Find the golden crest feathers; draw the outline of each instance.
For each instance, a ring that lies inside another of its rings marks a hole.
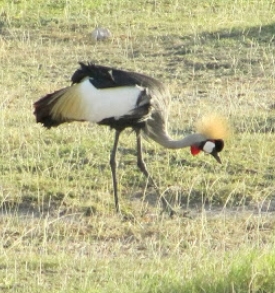
[[[196,130],[200,133],[207,137],[209,139],[223,139],[227,138],[230,134],[231,133],[229,125],[226,119],[223,117],[219,115],[215,114],[210,114],[206,116],[205,116],[200,120],[196,123]]]

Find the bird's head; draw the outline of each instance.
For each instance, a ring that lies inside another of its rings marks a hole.
[[[196,155],[202,151],[213,156],[221,164],[221,160],[218,153],[222,151],[224,147],[224,139],[230,135],[231,131],[226,119],[220,116],[215,114],[204,116],[201,120],[197,122],[196,127],[198,133],[202,135],[205,139],[191,146],[191,151],[192,155]]]
[[[218,153],[222,151],[224,146],[224,141],[221,139],[214,139],[212,140],[206,140],[199,143],[191,146],[191,153],[192,155],[196,155],[202,151],[203,151],[208,154],[211,154],[217,161],[217,162],[221,163],[221,160],[218,154]]]

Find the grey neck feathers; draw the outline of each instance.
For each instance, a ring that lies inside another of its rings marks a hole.
[[[191,134],[187,136],[182,139],[178,140],[174,140],[167,135],[157,136],[150,136],[152,139],[161,145],[166,148],[175,149],[183,148],[198,144],[203,141],[206,140],[206,137],[201,134],[195,133],[196,134]]]

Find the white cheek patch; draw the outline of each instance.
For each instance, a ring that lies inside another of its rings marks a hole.
[[[204,144],[203,149],[203,151],[206,153],[210,153],[208,154],[212,153],[215,147],[215,144],[213,142],[209,141],[208,141]]]

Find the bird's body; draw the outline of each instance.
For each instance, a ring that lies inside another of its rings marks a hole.
[[[58,125],[64,122],[77,121],[88,121],[100,124],[110,125],[112,128],[122,130],[127,127],[143,128],[148,133],[154,129],[160,129],[166,131],[167,117],[167,110],[169,103],[169,94],[165,86],[157,80],[147,76],[133,72],[124,71],[102,66],[97,66],[93,64],[85,65],[81,63],[81,68],[76,71],[71,78],[73,85],[47,95],[39,100],[34,104],[37,121],[42,123],[45,127],[50,128]],[[159,128],[150,124],[155,122],[159,123]],[[148,119],[147,125],[143,122]],[[156,116],[157,119],[151,119]]]
[[[142,91],[138,86],[130,86],[110,88],[102,89],[98,89],[92,84],[88,78],[68,89],[56,103],[55,107],[53,109],[52,115],[53,119],[57,120],[60,118],[75,120],[84,120],[98,123],[107,118],[113,117],[118,120],[122,116],[129,113],[135,108],[137,99]]]
[[[117,210],[119,210],[117,191],[116,168],[116,154],[117,146],[120,134],[125,128],[130,127],[136,132],[137,138],[137,152],[138,166],[145,176],[150,179],[153,184],[157,188],[152,178],[148,172],[142,157],[141,135],[141,131],[149,138],[167,148],[181,148],[190,146],[194,155],[201,150],[210,153],[220,162],[217,152],[221,151],[223,147],[222,137],[208,137],[203,133],[198,133],[192,134],[180,140],[174,140],[169,136],[167,131],[168,111],[170,99],[169,93],[166,86],[162,83],[151,77],[134,72],[126,71],[98,65],[80,63],[81,67],[72,75],[72,85],[50,94],[43,97],[34,103],[36,120],[48,128],[53,127],[65,122],[78,121],[88,121],[97,123],[101,125],[107,125],[116,130],[115,139],[110,161],[113,179],[115,202]],[[206,128],[215,127],[215,122]]]

